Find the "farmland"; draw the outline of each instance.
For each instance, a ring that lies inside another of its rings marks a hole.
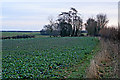
[[[13,36],[22,35],[26,35],[24,34],[29,35],[36,35],[40,33],[38,32],[2,32],[2,36]]]
[[[99,43],[98,39],[94,37],[51,37],[53,38],[47,37],[38,37],[40,38],[22,39],[17,39],[3,40],[2,43],[2,72],[3,78],[85,78],[85,69],[89,66],[90,60],[96,52],[98,50],[100,50],[97,47]]]
[[[33,35],[37,38],[44,37],[49,37],[47,36],[40,35],[40,32],[28,32],[22,31],[24,32],[2,32],[2,35],[0,35],[0,39],[2,37],[9,37],[16,36],[29,35]]]

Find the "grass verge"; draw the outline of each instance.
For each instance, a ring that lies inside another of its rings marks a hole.
[[[90,66],[88,69],[86,77],[87,75],[87,78],[95,78],[99,79],[108,78],[118,78],[118,44],[110,41],[108,40],[106,41],[102,39],[101,38],[100,45],[101,43],[100,47],[101,45],[101,50],[97,53],[91,61]]]

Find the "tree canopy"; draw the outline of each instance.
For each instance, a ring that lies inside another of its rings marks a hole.
[[[49,17],[49,24],[44,26],[45,31],[46,29],[47,34],[49,34],[51,36],[59,36],[63,37],[68,36],[81,36],[81,33],[83,25],[83,20],[76,9],[72,7],[71,9],[70,7],[70,10],[66,12],[60,12],[62,13],[58,14],[58,17],[54,22],[53,17]],[[110,21],[107,19],[107,15],[105,14],[97,14],[96,16],[96,20],[95,18],[88,18],[88,19],[85,24],[85,29],[87,30],[88,34],[88,35],[93,36],[97,36],[99,35],[99,31],[106,26],[108,25],[106,24]]]

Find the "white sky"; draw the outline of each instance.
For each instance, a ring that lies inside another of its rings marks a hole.
[[[1,0],[1,2],[118,2],[120,0]]]
[[[56,19],[59,13],[65,11],[70,11],[68,10],[72,7],[76,8],[81,15],[81,17],[85,23],[89,17],[96,17],[97,14],[102,13],[107,14],[108,20],[109,18],[109,22],[108,24],[109,26],[113,25],[117,26],[118,22],[118,0],[90,0],[58,0],[26,0],[28,1],[22,0],[3,0],[1,3],[1,7],[2,11],[1,12],[0,17],[2,20],[2,24],[0,26],[2,26],[2,30],[36,30],[38,31],[42,29],[44,25],[48,24],[48,17],[51,16],[53,16],[55,20]]]

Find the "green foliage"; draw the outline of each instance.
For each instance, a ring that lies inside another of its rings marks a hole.
[[[33,35],[37,38],[44,37],[49,37],[47,36],[43,35],[45,36],[41,35],[40,36],[40,32],[2,32],[2,36],[1,34],[0,38],[3,37],[9,37],[16,36],[20,35],[18,36],[25,35]]]
[[[78,11],[74,8],[70,8],[70,11],[66,12],[61,12],[61,14],[59,14],[59,18],[60,17],[58,20],[60,25],[62,23],[67,23],[68,26],[65,28],[69,30],[69,31],[69,35],[68,34],[67,32],[68,32],[68,31],[63,30],[65,29],[63,28],[62,28],[61,27],[64,27],[67,25],[65,24],[63,24],[59,26],[60,28],[61,28],[61,30],[65,35],[65,36],[76,36],[80,36],[80,32],[82,29],[82,24],[83,22],[81,18],[78,14]]]
[[[86,29],[88,32],[88,34],[93,36],[98,34],[97,23],[94,19],[90,18],[87,20]]]
[[[60,29],[60,34],[62,37],[66,36],[70,36],[72,31],[72,25],[68,23],[64,22],[60,22],[60,24],[59,24],[61,31]]]
[[[22,35],[36,35],[40,33],[38,32],[2,32],[2,36],[5,37],[3,36],[8,37],[9,35],[9,37],[13,36]]]
[[[49,19],[50,23],[49,24],[44,26],[44,31],[47,31],[45,32],[51,36],[63,36],[61,37],[70,36],[80,36],[80,32],[82,29],[82,25],[83,21],[79,15],[77,14],[79,14],[77,10],[74,8],[69,8],[71,9],[67,12],[62,12],[58,15],[58,19],[55,21],[53,21],[53,18]]]
[[[93,49],[94,49],[98,42],[98,39],[93,37],[69,37],[57,38],[53,38],[47,37],[49,38],[42,38],[26,39],[8,40],[3,40],[3,45],[2,52],[3,50],[2,57],[2,72],[3,76],[1,76],[5,79],[6,78],[39,78],[37,77],[44,78],[63,78],[68,74],[64,74],[66,71],[70,69],[89,58],[90,57],[89,54],[92,54]],[[82,69],[85,68],[84,66],[80,69],[84,72],[86,72]]]

